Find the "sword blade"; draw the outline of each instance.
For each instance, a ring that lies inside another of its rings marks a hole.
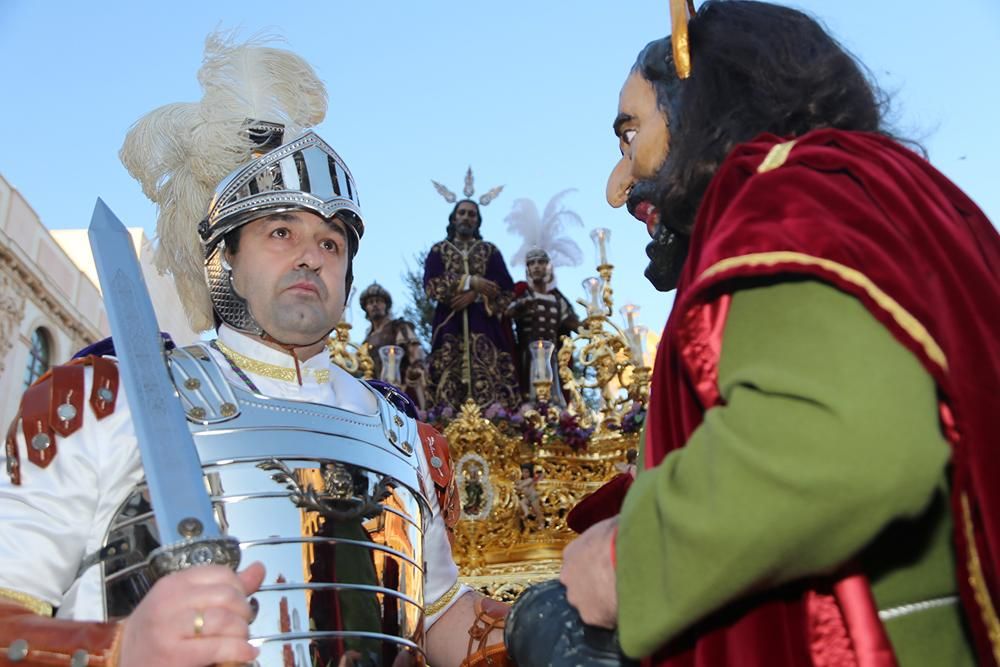
[[[210,499],[204,484],[201,463],[180,402],[169,376],[163,344],[152,303],[128,231],[106,204],[98,198],[88,233],[98,273],[117,357],[121,382],[126,392],[154,514],[159,528],[161,545],[170,545],[195,538],[217,538],[221,534],[214,518]]]

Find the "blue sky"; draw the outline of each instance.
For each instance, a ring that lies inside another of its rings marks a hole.
[[[241,28],[245,36],[265,28],[285,36],[288,46],[308,59],[329,86],[330,112],[318,131],[344,156],[357,181],[368,225],[354,273],[361,288],[376,279],[393,291],[399,310],[405,300],[400,273],[414,255],[443,236],[449,206],[431,189],[432,178],[459,192],[466,166],[473,165],[479,195],[491,186],[505,184],[504,193],[484,211],[484,235],[511,257],[519,244],[502,223],[516,198],[531,198],[541,207],[559,190],[577,188],[564,202],[584,219],[585,228],[572,231],[587,258],[583,266],[558,271],[560,287],[572,299],[582,295],[579,281],[593,273],[594,260],[588,230],[600,226],[612,228],[611,260],[616,266],[614,285],[619,306],[628,298],[642,307],[641,321],[657,331],[664,325],[671,298],[653,290],[642,277],[646,229],[624,212],[607,207],[603,186],[619,152],[610,128],[620,87],[641,46],[669,30],[666,0],[585,2],[509,0],[505,2],[305,2],[293,3],[172,1],[168,3],[119,2],[79,3],[0,0],[0,77],[4,92],[0,113],[0,173],[24,195],[50,229],[86,227],[96,197],[100,195],[127,224],[153,230],[155,210],[118,162],[116,153],[131,122],[160,104],[200,99],[196,78],[205,35],[217,28]],[[926,146],[932,162],[969,194],[994,221],[1000,220],[1000,134],[995,129],[1000,103],[1000,6],[993,0],[964,0],[954,3],[842,0],[802,0],[791,4],[821,19],[841,42],[864,61],[882,86],[893,95],[895,128]],[[523,276],[523,268],[511,268],[516,280]]]

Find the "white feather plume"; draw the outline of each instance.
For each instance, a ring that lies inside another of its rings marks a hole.
[[[566,224],[570,224],[582,227],[583,223],[578,214],[562,205],[562,199],[576,189],[568,189],[558,193],[551,198],[541,216],[533,200],[524,198],[515,200],[511,211],[505,218],[509,231],[523,238],[523,243],[511,259],[512,265],[526,264],[526,254],[534,248],[539,248],[548,253],[552,267],[577,265],[583,260],[582,251],[576,242],[565,233]]]
[[[252,144],[241,131],[247,118],[285,124],[285,137],[292,137],[323,120],[328,105],[325,87],[309,64],[291,51],[264,46],[275,38],[260,35],[238,44],[233,33],[213,33],[206,38],[204,60],[197,76],[204,94],[200,102],[169,104],[154,110],[133,124],[118,155],[131,175],[139,181],[145,194],[158,206],[156,264],[161,273],[171,273],[192,326],[197,332],[213,327],[212,309],[204,273],[204,260],[196,226],[204,218],[217,185],[230,173],[251,159]]]

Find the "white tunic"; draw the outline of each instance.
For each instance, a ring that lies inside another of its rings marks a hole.
[[[0,587],[27,594],[58,608],[57,617],[80,620],[104,620],[103,588],[98,567],[91,567],[78,579],[77,573],[83,558],[99,550],[117,510],[142,478],[140,457],[125,393],[120,388],[115,411],[99,422],[86,401],[82,428],[67,437],[57,437],[57,455],[45,470],[28,461],[22,432],[18,429],[18,444],[21,463],[21,486],[13,486],[6,474],[0,477]],[[358,413],[375,414],[378,405],[371,389],[331,362],[324,351],[301,363],[303,385],[246,372],[259,391],[272,397],[331,405]],[[430,605],[455,586],[458,574],[422,446],[416,448],[423,491],[429,502],[432,516],[424,536],[425,576],[425,601]],[[289,355],[226,327],[219,329],[220,341],[237,353],[267,364],[295,368]],[[236,386],[246,386],[218,350],[207,348],[219,364],[228,380]],[[91,395],[92,371],[86,368],[84,396]],[[329,381],[321,384],[316,381],[315,370],[329,370]],[[451,604],[447,604],[427,621],[429,627]]]

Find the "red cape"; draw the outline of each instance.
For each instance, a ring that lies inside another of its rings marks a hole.
[[[1000,371],[1000,236],[974,203],[919,156],[882,136],[820,129],[790,144],[769,134],[734,149],[715,176],[701,204],[676,299],[656,360],[647,426],[646,467],[654,467],[671,451],[683,447],[708,408],[719,403],[715,374],[729,294],[752,278],[799,275],[819,279],[857,297],[922,363],[940,388],[942,429],[953,446],[952,501],[959,569],[958,585],[981,661],[1000,661],[1000,648],[990,644],[989,631],[1000,631],[996,614],[1000,591]],[[654,656],[652,662],[664,665],[727,665],[740,667],[811,664],[893,665],[864,577],[855,575],[806,590],[806,585],[781,590],[721,612]],[[845,631],[822,637],[831,620]],[[851,655],[835,658],[845,647]]]

